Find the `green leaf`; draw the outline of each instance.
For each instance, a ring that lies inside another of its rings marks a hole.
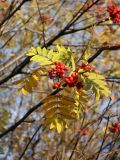
[[[44,56],[47,56],[47,52],[48,53],[46,48],[42,48],[44,49],[42,51]]]
[[[82,57],[83,60],[88,60],[88,58],[89,58],[91,54],[91,48],[93,39],[92,41],[92,38],[89,42],[87,47],[85,51],[83,56]]]
[[[87,83],[91,86],[90,89],[92,87],[93,92],[95,93],[96,99],[97,100],[99,100],[101,94],[105,94],[103,95],[108,96],[110,93],[109,89],[107,88],[107,84],[105,80],[104,76],[91,72],[89,74]]]
[[[72,68],[73,71],[75,71],[75,62],[73,56],[71,56]]]
[[[55,54],[52,59],[53,62],[61,60],[60,59],[60,55],[59,54]]]
[[[85,87],[86,92],[87,91],[91,89],[92,82],[91,84],[90,80]]]
[[[83,56],[83,59],[87,60],[90,56],[89,46],[88,48],[85,52]]]
[[[71,51],[69,47],[68,47],[67,51],[70,52]]]
[[[98,88],[94,87],[94,91],[96,98],[97,102],[100,98],[100,90]]]
[[[54,54],[53,50],[50,50],[48,53],[48,58],[51,59],[53,58],[51,57],[53,57],[55,53]]]
[[[67,50],[62,46],[57,45],[57,48],[60,53],[67,53]]]

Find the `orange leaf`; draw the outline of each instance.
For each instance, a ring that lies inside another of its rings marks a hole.
[[[1,0],[0,5],[0,7],[7,8],[9,5],[9,3],[3,0]]]

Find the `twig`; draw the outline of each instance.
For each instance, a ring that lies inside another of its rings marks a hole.
[[[6,130],[2,133],[0,134],[0,138],[1,138],[7,134],[11,131],[13,131],[23,122],[24,122],[25,119],[32,113],[42,105],[44,104],[42,101],[40,102],[36,105],[30,109],[29,110],[20,120]],[[60,89],[56,90],[49,95],[49,96],[57,94],[60,90],[61,90],[63,89]],[[47,95],[47,97],[48,97],[48,96]],[[43,98],[43,100],[44,100],[44,99]]]
[[[42,23],[42,27],[43,39],[43,43],[45,47],[45,42],[46,44],[45,39],[45,33],[44,20],[42,17],[39,6],[38,1],[36,0],[36,2],[38,9],[39,15]]]
[[[0,27],[8,20],[18,11],[25,2],[30,1],[32,0],[23,0],[14,11],[13,9],[13,12],[12,12],[7,16],[0,22]]]
[[[105,131],[102,143],[100,147],[100,149],[97,156],[95,160],[99,160],[98,159],[102,150],[103,145],[106,139],[106,135],[108,127],[109,122],[109,118],[108,118]]]
[[[32,137],[30,139],[22,153],[20,157],[19,156],[19,160],[21,160],[23,157],[26,151],[33,139],[36,135],[42,126],[41,124],[36,130]]]

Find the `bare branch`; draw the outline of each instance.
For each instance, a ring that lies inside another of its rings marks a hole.
[[[0,27],[8,20],[21,8],[23,4],[29,1],[32,1],[30,0],[23,0],[17,7],[14,11],[13,9],[13,12],[12,12],[0,22]]]

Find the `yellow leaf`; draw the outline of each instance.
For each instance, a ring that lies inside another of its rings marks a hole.
[[[65,126],[66,130],[68,127],[68,125],[66,123]]]
[[[21,91],[24,96],[26,96],[27,92],[24,87],[23,89],[22,87]]]
[[[55,126],[52,122],[50,125],[50,129],[56,128],[55,127]]]
[[[39,78],[38,76],[34,74],[32,77],[36,80],[37,80],[38,82]]]
[[[57,118],[55,121],[56,122],[56,126],[58,133],[61,133],[62,129],[62,125],[61,124],[58,120]]]
[[[39,47],[37,47],[37,53],[40,55],[42,55],[42,49]]]
[[[34,87],[37,86],[38,82],[38,80],[36,76],[33,76],[30,78]]]
[[[45,60],[49,60],[48,59],[44,57],[39,55],[36,55],[34,56],[29,60],[37,62],[41,62]]]
[[[24,88],[27,92],[32,93],[32,87],[29,82],[29,80],[26,80],[26,83]]]
[[[42,64],[39,65],[43,66],[48,65],[52,65],[52,62],[48,60],[46,60],[40,63]]]
[[[30,50],[27,51],[29,52],[25,55],[29,56],[33,56],[37,54],[37,52],[35,48],[33,47],[32,46]]]

